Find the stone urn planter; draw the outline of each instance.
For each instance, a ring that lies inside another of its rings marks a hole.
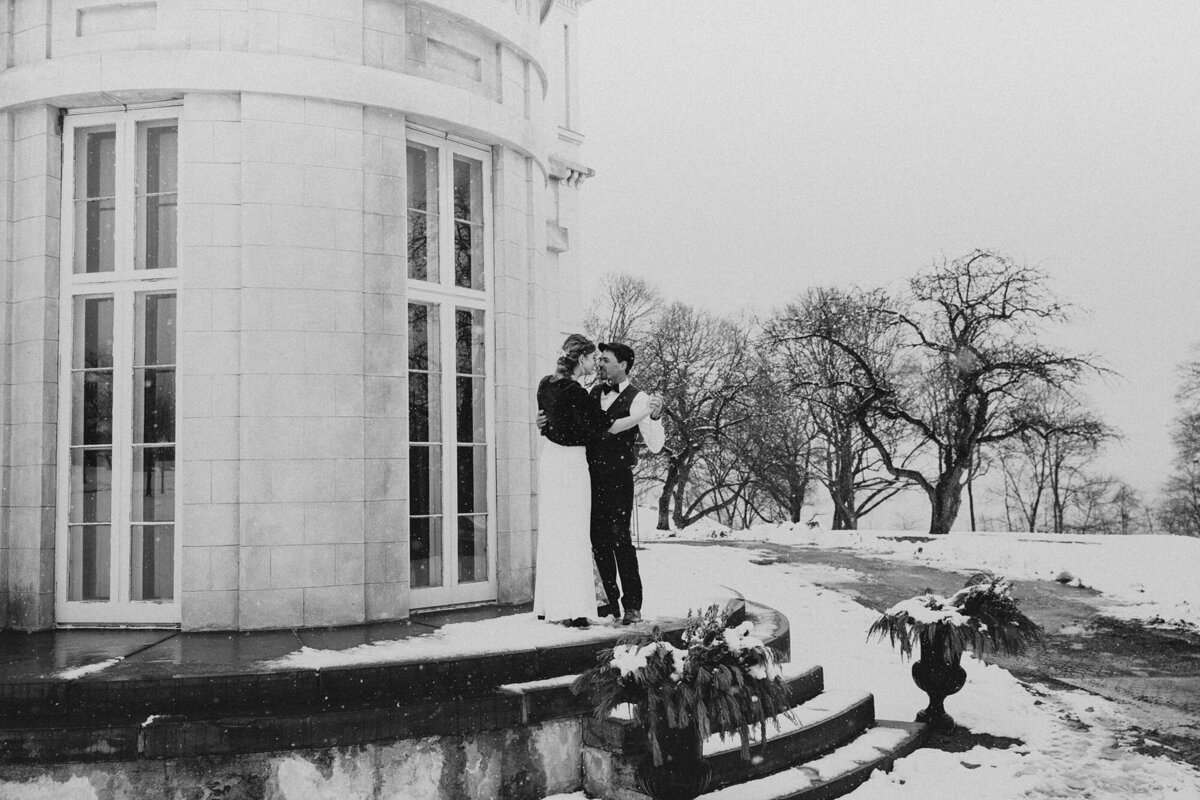
[[[983,571],[972,576],[961,589],[948,598],[929,592],[900,602],[883,613],[870,627],[867,637],[877,636],[899,646],[902,657],[911,657],[914,643],[919,644],[920,656],[910,669],[915,684],[930,697],[928,706],[917,714],[915,719],[939,731],[953,730],[955,723],[944,707],[945,698],[962,690],[967,676],[959,661],[967,648],[976,653],[997,652],[1018,656],[1031,644],[1042,644],[1042,629],[1017,608],[1010,581]]]
[[[702,755],[703,744],[697,725],[693,724],[683,728],[669,728],[662,719],[657,727],[657,737],[663,763],[656,765],[653,755],[648,751],[638,764],[637,771],[638,782],[644,792],[656,800],[692,800],[707,791],[712,779],[712,769]]]
[[[952,731],[955,723],[951,715],[945,711],[944,702],[947,697],[960,691],[966,683],[966,673],[960,664],[962,652],[953,648],[948,641],[949,632],[939,628],[929,632],[929,637],[922,637],[920,644],[920,658],[912,664],[911,672],[915,684],[930,697],[928,706],[916,714],[916,721],[925,723],[937,731]]]

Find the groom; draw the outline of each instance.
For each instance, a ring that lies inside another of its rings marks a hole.
[[[600,381],[591,391],[591,395],[612,422],[648,409],[652,412],[636,427],[615,435],[608,435],[587,446],[592,498],[590,534],[593,555],[608,602],[597,609],[600,617],[612,615],[626,625],[641,622],[642,590],[636,550],[632,541],[630,526],[634,503],[633,471],[638,459],[639,435],[651,452],[659,452],[665,443],[665,433],[660,418],[662,403],[661,397],[649,395],[630,383],[629,374],[635,364],[635,352],[624,343],[600,343],[597,372]]]

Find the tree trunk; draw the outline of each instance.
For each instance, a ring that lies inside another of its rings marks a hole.
[[[678,530],[684,528],[687,523],[685,519],[685,491],[690,475],[690,467],[683,467],[676,470],[675,484],[673,488],[673,502],[672,521]]]
[[[676,458],[669,458],[667,473],[664,479],[662,492],[659,499],[657,529],[666,531],[670,529],[670,515],[671,501],[675,485],[678,479],[678,463]]]
[[[966,486],[968,496],[968,500],[970,520],[970,528],[973,533],[977,530],[976,523],[975,507],[973,491],[973,480],[969,477]]]
[[[930,534],[938,535],[949,533],[957,517],[961,504],[963,487],[959,480],[961,470],[952,470],[948,473],[944,474],[929,494],[931,506]]]

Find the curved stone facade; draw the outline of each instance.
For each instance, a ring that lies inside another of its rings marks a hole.
[[[577,260],[569,244],[581,178],[575,60],[579,0],[10,0],[0,35],[0,218],[6,250],[0,253],[0,471],[0,609],[5,626],[32,630],[58,624],[180,624],[186,629],[243,629],[338,625],[406,617],[412,607],[527,600],[532,590],[534,467],[533,388],[565,330],[578,325]]]

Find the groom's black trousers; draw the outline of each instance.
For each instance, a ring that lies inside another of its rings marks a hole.
[[[590,529],[592,552],[609,605],[618,616],[622,610],[640,611],[642,606],[642,590],[636,550],[632,541],[630,526],[634,495],[633,469],[625,467],[600,467],[594,464],[591,468],[592,500]]]

